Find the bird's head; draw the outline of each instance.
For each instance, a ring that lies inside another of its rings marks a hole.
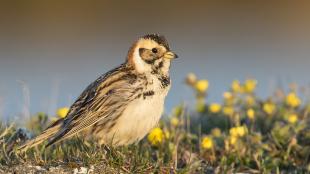
[[[175,53],[171,51],[167,41],[164,36],[159,35],[155,34],[149,34],[142,37],[136,41],[130,49],[128,53],[127,59],[128,63],[132,65],[137,71],[139,73],[154,73],[168,74],[169,72],[170,64],[171,60],[172,60],[178,57]]]

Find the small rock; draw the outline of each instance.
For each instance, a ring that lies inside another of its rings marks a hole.
[[[76,168],[73,170],[73,173],[76,174],[89,174],[87,173],[91,171],[89,170],[85,167],[80,167],[80,169]]]
[[[81,167],[80,169],[80,173],[83,174],[87,174],[88,169],[84,167]]]
[[[93,165],[89,167],[91,168],[88,170],[88,174],[92,172],[94,172],[94,166]]]
[[[45,171],[47,169],[45,169],[40,166],[35,166],[35,169],[39,171]]]

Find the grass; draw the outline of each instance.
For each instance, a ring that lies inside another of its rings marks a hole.
[[[171,114],[163,118],[157,128],[154,128],[144,140],[134,145],[115,148],[107,146],[100,146],[89,140],[85,140],[78,136],[46,149],[41,145],[21,154],[16,152],[16,146],[29,137],[28,133],[35,135],[42,131],[53,119],[43,113],[36,114],[25,124],[26,130],[20,129],[13,125],[0,125],[0,166],[4,171],[16,166],[29,164],[47,167],[56,166],[61,166],[69,171],[80,166],[90,167],[94,165],[94,170],[101,173],[233,173],[237,172],[260,173],[310,173],[310,121],[309,116],[310,106],[307,101],[302,101],[297,94],[299,90],[292,84],[289,91],[277,90],[274,95],[262,100],[255,93],[257,82],[251,78],[242,83],[234,80],[231,86],[223,95],[223,103],[210,103],[207,98],[208,80],[198,80],[192,73],[187,78],[187,85],[193,89],[196,99],[196,104],[194,109],[184,105],[176,106]]]

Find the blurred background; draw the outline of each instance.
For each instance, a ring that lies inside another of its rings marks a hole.
[[[70,105],[78,96],[86,86],[99,76],[123,62],[130,45],[139,37],[147,33],[159,33],[166,36],[173,50],[179,55],[180,59],[173,62],[171,73],[173,85],[166,102],[166,112],[170,112],[172,107],[184,101],[190,105],[195,101],[191,90],[184,85],[184,79],[189,72],[197,74],[199,78],[209,79],[210,84],[208,101],[221,101],[222,94],[234,79],[244,80],[248,77],[258,79],[258,95],[263,98],[269,95],[278,87],[286,86],[290,83],[295,82],[302,86],[308,87],[310,80],[310,1],[302,0],[298,1],[250,1],[246,0],[226,1],[166,1],[162,0],[150,1],[117,1],[93,0],[89,1],[75,0],[19,0],[0,0],[0,117],[18,119],[21,113],[27,115],[38,112],[46,112],[53,115],[57,108]]]

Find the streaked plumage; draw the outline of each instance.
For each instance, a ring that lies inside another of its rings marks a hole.
[[[165,37],[154,34],[144,36],[134,43],[130,49],[125,63],[101,76],[97,80],[90,84],[72,105],[67,116],[63,119],[57,121],[51,125],[41,134],[19,148],[23,150],[36,145],[48,139],[48,146],[56,142],[70,137],[82,131],[95,137],[101,144],[124,145],[130,144],[140,140],[157,124],[163,111],[164,103],[165,98],[170,88],[170,82],[169,71],[171,59],[178,57],[171,52]]]

